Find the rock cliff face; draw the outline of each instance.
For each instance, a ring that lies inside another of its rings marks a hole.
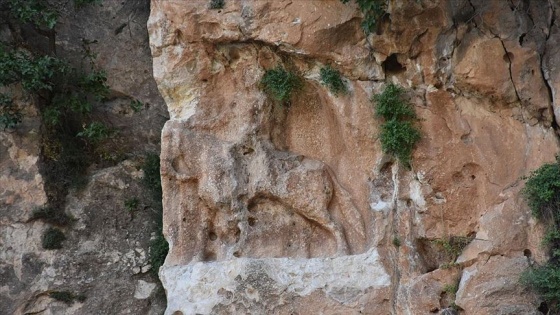
[[[146,152],[158,152],[161,129],[168,113],[151,75],[151,63],[146,26],[149,13],[149,1],[104,1],[103,5],[88,5],[76,10],[70,1],[49,1],[60,14],[56,28],[57,57],[68,61],[77,68],[83,62],[82,39],[92,42],[91,53],[96,54],[97,65],[107,73],[110,97],[93,113],[120,132],[111,140],[117,149],[108,153],[119,153],[118,158],[104,164],[92,165],[87,170],[88,183],[79,189],[69,189],[63,199],[61,210],[72,222],[60,228],[66,236],[62,249],[46,250],[40,245],[43,232],[51,225],[42,220],[33,220],[33,211],[49,202],[49,187],[55,185],[44,166],[46,142],[41,115],[37,105],[39,98],[24,94],[19,86],[0,87],[0,93],[8,92],[15,97],[15,102],[23,111],[23,121],[16,128],[0,129],[0,314],[161,314],[165,308],[165,300],[156,278],[150,274],[149,242],[156,230],[154,210],[142,184],[142,158]],[[24,48],[44,47],[49,40],[26,25],[18,30],[0,17],[0,42],[10,42],[20,35]],[[132,98],[143,103],[142,110],[136,114],[129,105]],[[125,201],[137,197],[137,208],[134,213],[125,207]],[[64,294],[80,296],[76,301],[64,301]],[[4,11],[6,2],[0,3],[0,9]],[[63,294],[58,300],[53,293]]]
[[[554,1],[392,1],[376,33],[366,36],[360,28],[361,14],[355,4],[346,5],[337,0],[313,1],[226,1],[223,9],[210,9],[209,2],[154,0],[148,24],[154,67],[154,75],[172,117],[163,129],[161,162],[164,197],[164,232],[170,244],[170,252],[160,274],[169,299],[166,314],[426,314],[448,312],[454,303],[462,314],[539,314],[540,300],[517,283],[520,273],[531,264],[547,259],[539,246],[542,228],[534,222],[520,194],[522,177],[545,162],[553,161],[558,148],[557,121],[559,113],[558,20],[559,4]],[[414,150],[411,170],[382,153],[378,138],[380,121],[375,118],[371,98],[390,82],[404,86],[419,118],[423,137]],[[264,72],[279,65],[298,71],[305,79],[301,90],[285,105],[268,98],[258,86]],[[319,81],[319,69],[329,63],[346,77],[350,94],[336,97]]]

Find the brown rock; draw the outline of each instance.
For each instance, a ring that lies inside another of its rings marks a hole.
[[[512,103],[518,100],[514,85],[510,76],[509,68],[510,58],[514,58],[506,52],[502,42],[499,38],[484,38],[484,35],[477,31],[473,30],[465,35],[457,51],[454,71],[456,82],[455,86],[463,93],[468,93],[475,97],[480,96],[488,96],[492,100],[502,100],[506,103]]]
[[[436,313],[440,310],[444,309],[452,304],[455,298],[454,294],[458,284],[459,269],[439,269],[413,278],[400,281],[402,285],[399,288],[397,310],[399,314],[404,314],[409,313],[412,309],[415,313],[422,314]]]
[[[516,282],[528,259],[544,260],[537,236],[542,228],[533,221],[520,194],[523,176],[553,158],[559,147],[552,118],[550,78],[540,65],[544,61],[553,66],[553,57],[542,57],[550,27],[535,17],[552,12],[548,4],[473,1],[462,3],[446,1],[393,1],[376,34],[364,36],[359,29],[360,12],[335,0],[318,3],[311,1],[263,1],[229,2],[219,11],[198,4],[153,0],[149,28],[155,78],[172,115],[161,138],[166,237],[171,241],[170,255],[160,273],[168,292],[169,312],[198,313],[256,312],[299,313],[305,312],[422,314],[448,312],[453,300],[443,290],[465,268],[457,301],[467,314],[497,313],[536,313],[536,297],[513,298],[525,294]],[[378,136],[381,122],[374,115],[370,98],[391,81],[405,87],[418,116],[423,138],[416,147],[410,171],[382,152]],[[375,250],[380,260],[369,267],[389,276],[391,283],[372,287],[338,286],[337,292],[353,292],[351,300],[329,294],[330,287],[319,288],[312,279],[325,279],[325,261],[333,261],[353,281],[358,281],[360,268],[348,260],[372,256]],[[300,91],[283,105],[264,95],[258,82],[266,70],[279,65],[298,73],[303,81]],[[336,97],[320,83],[319,69],[329,63],[348,79],[349,94]],[[465,236],[475,238],[467,247],[451,254],[423,245]],[[279,278],[304,284],[293,296]],[[252,264],[266,266],[266,277],[254,279]],[[251,287],[241,283],[245,276],[252,279]],[[479,298],[477,289],[493,295]]]
[[[486,262],[479,262],[470,267],[465,268],[457,294],[456,304],[463,309],[469,314],[541,314],[535,309],[539,306],[535,301],[534,296],[525,290],[518,280],[521,273],[528,267],[527,258],[522,256],[516,257],[493,256]]]

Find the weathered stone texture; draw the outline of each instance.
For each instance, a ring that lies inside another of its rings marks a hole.
[[[82,39],[96,42],[91,45],[92,53],[97,54],[97,66],[107,72],[111,93],[108,101],[93,111],[120,132],[112,139],[116,154],[125,158],[111,167],[91,165],[88,171],[88,184],[80,189],[69,189],[63,211],[75,220],[61,228],[67,238],[60,250],[44,250],[41,245],[42,234],[50,225],[40,220],[31,220],[33,209],[47,204],[46,178],[41,167],[41,144],[47,140],[42,133],[41,115],[37,109],[37,99],[22,93],[18,86],[11,86],[9,92],[23,112],[23,122],[12,130],[0,130],[0,314],[160,314],[165,307],[164,295],[157,279],[151,274],[148,253],[150,238],[154,236],[157,217],[152,206],[151,198],[142,186],[141,156],[147,151],[155,152],[159,151],[160,131],[168,115],[151,74],[151,63],[146,26],[149,10],[149,1],[103,1],[103,6],[91,5],[75,10],[71,1],[51,1],[60,13],[56,37],[57,56],[77,67],[83,64]],[[85,300],[67,304],[52,298],[48,295],[56,290],[85,295]],[[48,40],[26,28],[23,36],[26,47],[41,49]],[[139,204],[135,212],[130,212],[123,202],[137,196]],[[2,40],[12,40],[7,24],[3,20],[0,26]],[[134,113],[129,104],[135,98],[144,104],[140,113]],[[124,23],[125,27],[118,34],[116,30]]]
[[[541,314],[533,305],[535,296],[521,287],[518,281],[518,275],[528,267],[528,262],[526,257],[505,257],[498,255],[490,257],[487,262],[481,261],[464,269],[462,274],[461,283],[457,292],[457,298],[456,302],[458,306],[466,310],[476,310],[477,314]]]
[[[166,314],[279,313],[417,314],[448,313],[453,302],[467,314],[536,314],[539,300],[525,292],[516,279],[529,263],[546,259],[538,240],[542,227],[535,225],[521,196],[522,177],[542,164],[553,160],[558,148],[556,116],[556,12],[548,2],[496,1],[390,1],[389,14],[380,22],[378,32],[366,37],[360,28],[361,15],[354,4],[345,5],[338,1],[226,1],[223,9],[211,10],[206,2],[164,1],[153,0],[149,28],[155,78],[172,116],[162,134],[162,174],[165,214],[164,231],[172,249],[160,273],[170,301]],[[378,137],[380,121],[375,118],[370,98],[390,81],[405,87],[418,115],[422,133],[410,171],[382,153]],[[297,71],[305,78],[302,89],[284,106],[267,98],[258,85],[264,71],[279,64]],[[320,83],[319,70],[325,63],[335,66],[348,80],[349,94],[336,97]],[[352,300],[337,299],[329,285],[315,285],[313,277],[323,278],[335,268],[336,281],[346,273],[351,281],[336,290],[351,292]],[[446,253],[436,244],[453,236],[467,238],[473,241],[457,253]],[[359,280],[369,270],[388,275],[390,281]],[[369,264],[349,263],[376,252],[380,256]],[[456,299],[446,288],[461,279]],[[302,286],[301,290],[290,289],[285,280]]]

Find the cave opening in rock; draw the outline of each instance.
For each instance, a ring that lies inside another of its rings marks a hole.
[[[405,67],[398,61],[397,54],[391,54],[382,64],[384,71],[386,75],[393,74],[398,74],[403,72],[406,71],[406,67]]]

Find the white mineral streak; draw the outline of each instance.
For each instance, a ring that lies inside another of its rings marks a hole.
[[[160,271],[160,277],[167,293],[168,303],[166,315],[171,315],[180,310],[183,314],[211,314],[213,308],[223,302],[226,298],[218,293],[224,290],[232,292],[237,291],[240,283],[258,266],[258,271],[264,271],[269,278],[273,280],[272,289],[276,292],[286,292],[300,296],[306,296],[317,290],[321,290],[331,298],[341,289],[359,294],[369,288],[382,288],[390,285],[390,277],[380,262],[378,253],[375,248],[363,254],[330,258],[297,259],[283,258],[253,259],[243,258],[226,261],[207,263],[200,262],[182,266],[163,267]]]

